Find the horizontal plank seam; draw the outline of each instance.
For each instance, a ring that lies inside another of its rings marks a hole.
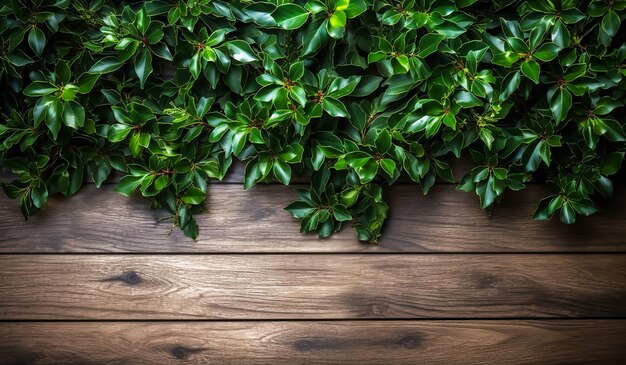
[[[516,251],[476,251],[470,252],[460,251],[438,252],[355,252],[351,251],[341,252],[303,252],[299,251],[289,252],[223,252],[146,252],[134,252],[130,251],[110,252],[4,252],[0,252],[0,256],[15,256],[19,255],[30,256],[87,256],[91,255],[98,256],[112,256],[116,255],[133,256],[251,256],[255,255],[262,256],[286,256],[284,255],[304,256],[308,255],[315,256],[333,256],[344,255],[348,256],[365,255],[404,255],[408,256],[431,255],[470,255],[474,256],[481,255],[574,255],[578,256],[583,255],[626,255],[626,250],[618,251]]]
[[[275,322],[374,322],[378,321],[383,322],[403,321],[408,322],[417,322],[440,321],[444,322],[465,321],[497,322],[502,321],[589,321],[626,321],[626,317],[559,317],[501,317],[495,318],[473,317],[430,317],[414,318],[410,317],[402,318],[306,318],[254,319],[20,319],[14,320],[0,319],[0,323],[105,323],[175,323],[179,322],[192,323],[216,323]]]

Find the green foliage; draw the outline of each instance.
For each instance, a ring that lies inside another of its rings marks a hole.
[[[193,214],[202,210],[211,179],[223,179],[234,158],[245,163],[244,188],[272,180],[289,185],[293,175],[310,176],[311,186],[298,190],[298,200],[285,208],[301,221],[301,230],[327,237],[348,222],[361,240],[376,242],[389,212],[381,187],[408,178],[428,192],[437,179],[454,182],[450,160],[470,155],[476,166],[461,179],[458,189],[477,193],[482,208],[490,209],[508,189],[521,190],[530,179],[547,180],[551,195],[540,202],[534,218],[548,219],[557,213],[565,224],[597,211],[592,198],[612,195],[611,176],[620,170],[625,151],[624,108],[626,84],[625,1],[465,0],[274,0],[125,1],[9,0],[0,4],[0,78],[3,90],[0,102],[0,161],[19,177],[3,186],[7,195],[18,200],[26,218],[44,207],[49,195],[74,195],[87,178],[100,186],[114,170],[124,175],[115,189],[126,196],[138,192],[172,213],[173,223],[194,239],[199,233]]]

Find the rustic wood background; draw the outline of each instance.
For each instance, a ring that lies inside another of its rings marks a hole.
[[[225,182],[211,184],[206,214],[197,217],[202,231],[197,243],[170,229],[164,210],[148,210],[148,202],[140,198],[126,198],[114,192],[112,181],[99,190],[89,183],[72,199],[52,198],[44,212],[25,223],[15,202],[0,196],[0,364],[302,364],[325,363],[375,364],[584,364],[626,364],[626,188],[616,188],[615,199],[602,205],[603,212],[569,227],[556,221],[538,223],[530,218],[538,200],[546,194],[543,185],[532,185],[520,193],[509,192],[490,217],[479,209],[476,195],[455,191],[455,185],[438,183],[426,197],[413,185],[396,185],[385,191],[392,210],[381,245],[358,243],[350,227],[327,240],[320,241],[313,235],[298,235],[298,222],[281,209],[295,197],[290,187],[268,184],[243,192],[239,168]]]

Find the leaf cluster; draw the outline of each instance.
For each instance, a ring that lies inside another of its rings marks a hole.
[[[0,115],[0,161],[18,177],[2,186],[8,195],[18,200],[25,218],[44,208],[49,195],[71,196],[89,179],[99,186],[115,171],[123,176],[115,189],[126,196],[137,192],[171,212],[172,223],[193,239],[199,234],[194,214],[202,211],[211,179],[223,179],[235,159],[245,163],[244,188],[272,180],[288,185],[294,175],[308,176],[311,182],[286,209],[301,222],[301,230],[327,237],[347,223],[353,226],[360,240],[376,242],[390,210],[383,198],[383,187],[400,180],[416,182],[426,194],[437,180],[456,182],[449,162],[467,155],[475,165],[461,180],[457,189],[478,194],[483,209],[490,209],[509,190],[522,190],[530,180],[546,180],[551,194],[538,203],[535,219],[549,219],[557,213],[564,223],[573,223],[577,216],[595,213],[597,196],[609,198],[614,187],[610,177],[619,171],[625,154],[624,106],[626,86],[625,0],[268,0],[264,1],[180,0],[121,1],[87,0],[7,0],[0,5]]]

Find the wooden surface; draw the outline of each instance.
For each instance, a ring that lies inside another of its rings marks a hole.
[[[621,364],[626,357],[626,320],[567,320],[437,321],[420,321],[259,322],[156,322],[58,323],[13,323],[0,326],[0,352],[8,353],[4,363],[21,364],[163,364],[319,364],[330,363],[353,364],[569,364]],[[69,344],[68,337],[76,340]]]
[[[295,198],[292,188],[275,184],[261,185],[244,192],[234,175],[225,183],[211,184],[207,213],[197,216],[201,231],[197,243],[175,231],[167,236],[170,225],[163,210],[150,210],[148,202],[140,198],[127,198],[115,193],[111,182],[99,190],[89,183],[72,199],[52,198],[45,211],[25,222],[15,202],[0,194],[0,364],[396,364],[621,364],[626,355],[626,189],[617,187],[614,201],[603,203],[601,213],[569,227],[556,221],[540,222],[530,220],[537,201],[546,195],[544,187],[535,183],[522,192],[507,192],[502,204],[495,208],[491,217],[479,209],[476,195],[455,191],[455,185],[438,183],[426,198],[415,185],[397,185],[385,190],[392,210],[381,245],[357,243],[350,227],[326,241],[298,233],[299,223],[281,208]]]
[[[0,273],[3,280],[0,290],[1,319],[102,319],[113,320],[166,319],[294,319],[392,318],[445,318],[626,317],[626,255],[581,255],[314,255],[215,255],[211,256],[113,255],[18,255],[4,258]]]
[[[603,205],[600,213],[590,217],[579,217],[576,225],[564,225],[556,218],[552,221],[535,221],[531,219],[538,201],[547,194],[543,185],[532,185],[520,192],[506,192],[502,204],[494,208],[491,218],[479,206],[478,197],[472,193],[456,191],[454,185],[438,185],[425,197],[415,185],[395,185],[386,190],[386,196],[392,210],[380,245],[363,244],[354,239],[354,232],[348,224],[341,233],[321,241],[314,235],[299,235],[299,222],[282,209],[296,198],[293,188],[279,185],[260,185],[246,192],[237,184],[212,184],[208,196],[207,213],[197,216],[201,234],[195,243],[176,229],[168,236],[171,225],[166,210],[149,210],[149,202],[141,198],[128,198],[114,192],[111,184],[97,190],[93,185],[86,185],[81,192],[70,199],[52,198],[45,211],[25,222],[15,202],[2,195],[0,199],[0,252],[138,252],[183,253],[362,252],[578,252],[586,251],[609,252],[626,251],[626,190],[616,191],[614,200]]]

